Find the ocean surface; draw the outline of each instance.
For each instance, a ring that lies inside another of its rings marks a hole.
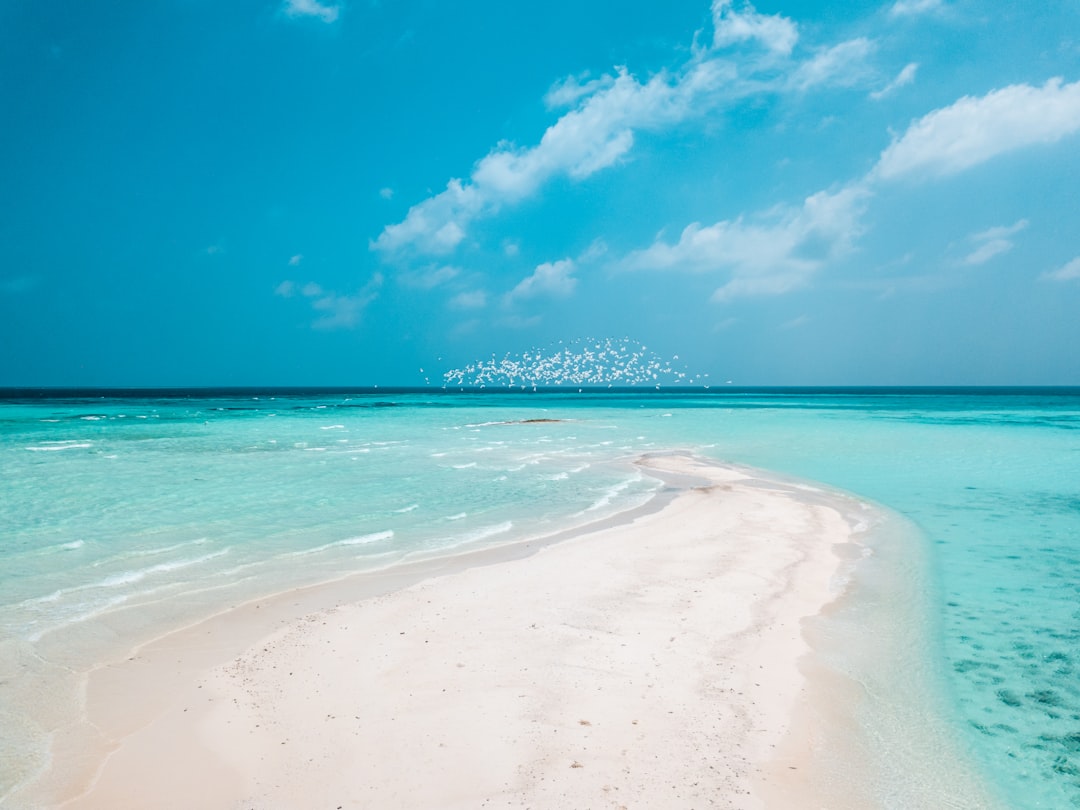
[[[647,501],[662,486],[629,463],[645,452],[676,449],[820,482],[900,514],[868,544],[874,552],[856,575],[846,609],[817,629],[834,664],[866,687],[865,733],[872,737],[875,800],[885,807],[917,806],[903,799],[927,759],[952,768],[934,747],[942,745],[1013,808],[1080,808],[1080,389],[783,389],[746,390],[485,392],[391,391],[49,392],[0,392],[0,803],[46,764],[50,740],[79,709],[78,672],[155,635],[253,597],[432,554],[535,537],[602,519]],[[885,637],[905,640],[886,654],[870,654]]]

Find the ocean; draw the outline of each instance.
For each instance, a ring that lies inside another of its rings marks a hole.
[[[874,801],[883,807],[913,807],[918,786],[948,782],[949,768],[967,768],[1010,808],[1080,808],[1080,389],[722,389],[463,392],[442,390],[60,392],[0,392],[0,802],[46,765],[50,742],[81,709],[80,672],[155,636],[246,600],[412,559],[550,534],[603,519],[647,502],[662,486],[629,463],[645,452],[681,450],[824,484],[881,507],[882,522],[868,528],[870,556],[859,565],[843,606],[808,629],[831,665],[865,687],[857,710]]]

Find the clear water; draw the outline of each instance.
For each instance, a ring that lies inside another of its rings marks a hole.
[[[644,451],[676,448],[817,480],[893,508],[922,531],[915,541],[925,565],[910,572],[907,590],[884,610],[917,616],[921,626],[904,652],[912,671],[928,672],[938,692],[903,698],[914,711],[930,712],[1013,808],[1080,807],[1080,391],[724,391],[703,392],[486,394],[394,393],[230,395],[172,398],[6,400],[0,410],[0,797],[40,767],[50,734],[78,706],[70,687],[72,673],[149,635],[253,596],[467,545],[502,543],[589,522],[645,501],[658,486],[626,463]],[[903,673],[884,673],[885,686],[903,693]]]

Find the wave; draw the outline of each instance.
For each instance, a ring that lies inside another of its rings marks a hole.
[[[335,548],[357,545],[365,545],[393,538],[395,534],[393,530],[384,531],[336,541],[319,546],[290,553],[284,556],[305,556],[323,552]]]
[[[164,573],[191,567],[228,554],[231,549],[227,548],[201,556],[160,563],[144,568],[130,570],[113,574],[95,582],[59,589],[47,595],[26,600],[25,605],[57,603],[69,595],[89,591],[115,588],[135,583],[155,574]]]
[[[115,563],[125,559],[139,558],[169,553],[192,546],[204,545],[209,539],[204,537],[179,543],[164,547],[145,549],[138,549],[114,555],[92,563],[92,567],[99,567]]]
[[[447,546],[449,548],[476,542],[511,531],[514,526],[512,521],[507,520],[505,522],[489,526],[479,528],[473,531],[451,538]]]
[[[606,489],[598,500],[581,512],[577,513],[577,517],[606,507],[610,505],[614,499],[624,492],[633,484],[641,480],[641,476],[637,476],[618,483]]]
[[[84,449],[93,447],[92,442],[86,441],[68,440],[70,441],[42,442],[37,445],[26,446],[24,449],[35,452],[44,452],[59,451],[71,449]]]

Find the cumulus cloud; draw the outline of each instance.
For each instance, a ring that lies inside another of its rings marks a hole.
[[[1041,278],[1049,281],[1064,282],[1080,280],[1080,255],[1059,268],[1042,274]]]
[[[735,11],[733,0],[712,0],[712,15],[714,27],[714,47],[723,48],[749,41],[758,43],[771,52],[785,56],[791,53],[798,39],[797,25],[790,19],[776,15],[760,15],[749,2],[744,3],[741,10]]]
[[[892,17],[910,17],[937,11],[943,9],[943,4],[942,0],[897,0],[890,9],[889,14]]]
[[[820,50],[810,59],[799,66],[791,76],[791,86],[797,90],[804,91],[816,86],[827,85],[849,86],[859,81],[866,73],[866,61],[875,49],[874,43],[866,38],[856,38]]]
[[[577,285],[577,279],[572,276],[576,266],[572,259],[564,259],[559,261],[540,264],[531,275],[520,281],[506,297],[508,303],[540,296],[567,297],[573,293]]]
[[[913,62],[906,65],[894,79],[890,83],[880,90],[870,93],[870,98],[874,100],[880,100],[887,97],[892,94],[897,90],[914,82],[919,65]]]
[[[315,0],[284,0],[282,7],[282,12],[286,16],[292,18],[313,18],[318,19],[325,23],[333,23],[339,18],[341,5],[328,5]]]
[[[932,112],[911,124],[905,133],[883,151],[874,172],[876,177],[886,180],[907,176],[945,176],[973,167],[1005,152],[1035,144],[1055,142],[1080,129],[1080,82],[1064,85],[1061,78],[1053,78],[1040,87],[1021,84],[1008,86],[979,97],[965,96],[950,106]]]
[[[974,245],[974,249],[961,260],[962,264],[973,266],[983,264],[995,257],[1011,250],[1014,245],[1011,237],[1018,233],[1027,227],[1029,223],[1026,219],[1022,219],[1010,226],[998,226],[972,235],[969,239]]]
[[[284,280],[275,289],[275,295],[286,298],[291,297],[296,293],[296,286],[294,282],[289,280]]]
[[[298,266],[302,262],[303,258],[303,254],[296,254],[291,257],[288,262],[289,266]]]
[[[855,185],[833,192],[820,192],[808,197],[799,208],[774,210],[759,223],[739,219],[718,222],[707,227],[694,222],[683,230],[678,241],[672,244],[658,239],[650,247],[629,255],[622,263],[624,268],[724,273],[729,278],[713,295],[714,300],[725,301],[742,296],[780,294],[805,286],[814,273],[828,261],[848,253],[861,229],[859,222],[868,194],[865,188]]]

